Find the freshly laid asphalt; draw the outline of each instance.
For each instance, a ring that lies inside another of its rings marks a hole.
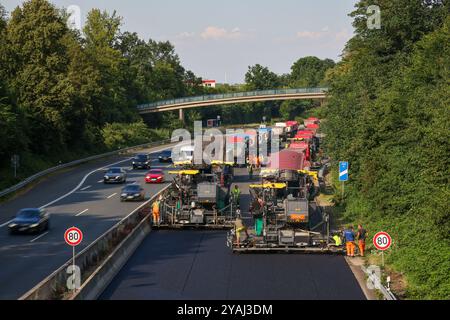
[[[233,254],[225,245],[226,232],[212,231],[176,231],[162,230],[152,232],[143,242],[139,248],[104,292],[99,299],[128,300],[166,299],[207,300],[219,299],[224,300],[267,300],[366,299],[356,279],[342,256],[302,254]]]
[[[146,300],[150,299],[223,300],[292,300],[365,299],[363,292],[343,256],[331,255],[265,253],[261,254],[233,254],[226,244],[226,231],[186,230],[160,230],[151,232],[102,294],[100,300]],[[245,223],[250,224],[248,209],[250,200],[248,176],[241,171],[235,181],[242,191],[241,198],[241,207]]]

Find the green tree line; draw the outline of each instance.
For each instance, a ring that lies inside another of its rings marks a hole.
[[[110,14],[95,8],[88,13],[82,32],[67,27],[68,13],[45,0],[29,0],[13,10],[9,16],[0,4],[0,127],[0,187],[4,187],[32,172],[57,163],[108,149],[120,147],[150,138],[156,139],[168,134],[167,130],[150,130],[142,131],[143,123],[136,111],[136,105],[149,101],[201,94],[203,90],[200,79],[190,71],[184,69],[171,43],[140,39],[136,33],[121,32],[121,18],[114,12]],[[17,153],[21,158],[20,176],[16,179],[11,178],[10,157]],[[128,141],[118,140],[117,135],[128,137]],[[168,123],[173,115],[162,115],[168,118]],[[129,129],[135,129],[132,138]]]
[[[450,106],[450,25],[449,6],[447,1],[418,0],[379,0],[374,2],[381,8],[381,29],[368,29],[367,24],[367,8],[373,1],[360,0],[351,15],[354,19],[355,35],[347,44],[341,61],[328,74],[331,95],[325,111],[326,150],[334,160],[346,160],[350,162],[350,178],[344,203],[345,216],[348,221],[365,223],[372,232],[384,230],[392,234],[395,243],[387,256],[390,268],[406,276],[407,288],[404,294],[407,298],[450,299],[450,159]]]

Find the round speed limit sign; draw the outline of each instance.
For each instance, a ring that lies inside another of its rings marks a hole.
[[[391,237],[388,233],[384,232],[378,232],[373,238],[373,243],[375,247],[379,250],[383,251],[388,250],[392,243],[392,239]]]
[[[64,238],[67,244],[71,246],[76,246],[80,244],[83,238],[83,234],[81,230],[75,227],[71,227],[65,231]]]

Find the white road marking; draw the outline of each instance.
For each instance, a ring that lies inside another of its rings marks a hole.
[[[106,198],[109,199],[115,196],[116,195],[118,194],[116,193],[115,193],[111,195]]]
[[[86,209],[80,212],[81,213],[76,214],[77,217],[88,211],[90,209]]]
[[[11,223],[12,221],[13,223],[13,219],[12,219],[8,221],[3,224],[0,225],[0,228],[4,227]]]
[[[84,191],[92,187],[91,186],[91,185],[88,186],[81,189],[80,190],[80,191]]]
[[[43,209],[50,206],[63,199],[74,193],[82,186],[89,176],[96,172],[100,171],[104,168],[107,167],[111,167],[118,164],[129,161],[133,158],[131,157],[126,159],[125,159],[102,167],[94,170],[85,175],[79,184],[72,190],[66,194],[40,207],[39,209]],[[167,149],[167,145],[166,147],[155,150],[150,153],[151,154],[157,153]]]
[[[32,243],[43,237],[49,233],[49,231],[46,232],[35,238],[29,241]]]
[[[98,183],[103,183],[104,182],[103,178],[102,180],[99,180]]]

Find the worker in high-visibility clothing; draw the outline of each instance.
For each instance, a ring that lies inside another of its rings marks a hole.
[[[346,250],[347,256],[354,257],[355,245],[355,234],[353,226],[350,226],[350,227],[345,230],[344,230],[343,234],[346,242]]]
[[[240,198],[241,192],[238,186],[236,184],[232,192],[232,193],[234,204],[238,206],[239,208],[240,204]]]
[[[363,225],[358,225],[358,230],[357,235],[359,251],[361,257],[364,257],[365,247],[365,245],[367,234],[366,228],[365,230],[362,226]]]
[[[157,200],[153,202],[152,208],[153,224],[155,225],[159,225],[160,221],[160,202],[161,201]]]
[[[238,210],[237,216],[235,220],[235,232],[237,244],[239,247],[240,243],[240,238],[241,232],[245,232],[246,236],[246,240],[248,240],[249,236],[247,227],[244,224],[240,214],[240,210]]]
[[[341,246],[342,244],[342,240],[340,236],[338,236],[340,235],[336,233],[333,237],[333,239],[335,242],[335,246]]]

